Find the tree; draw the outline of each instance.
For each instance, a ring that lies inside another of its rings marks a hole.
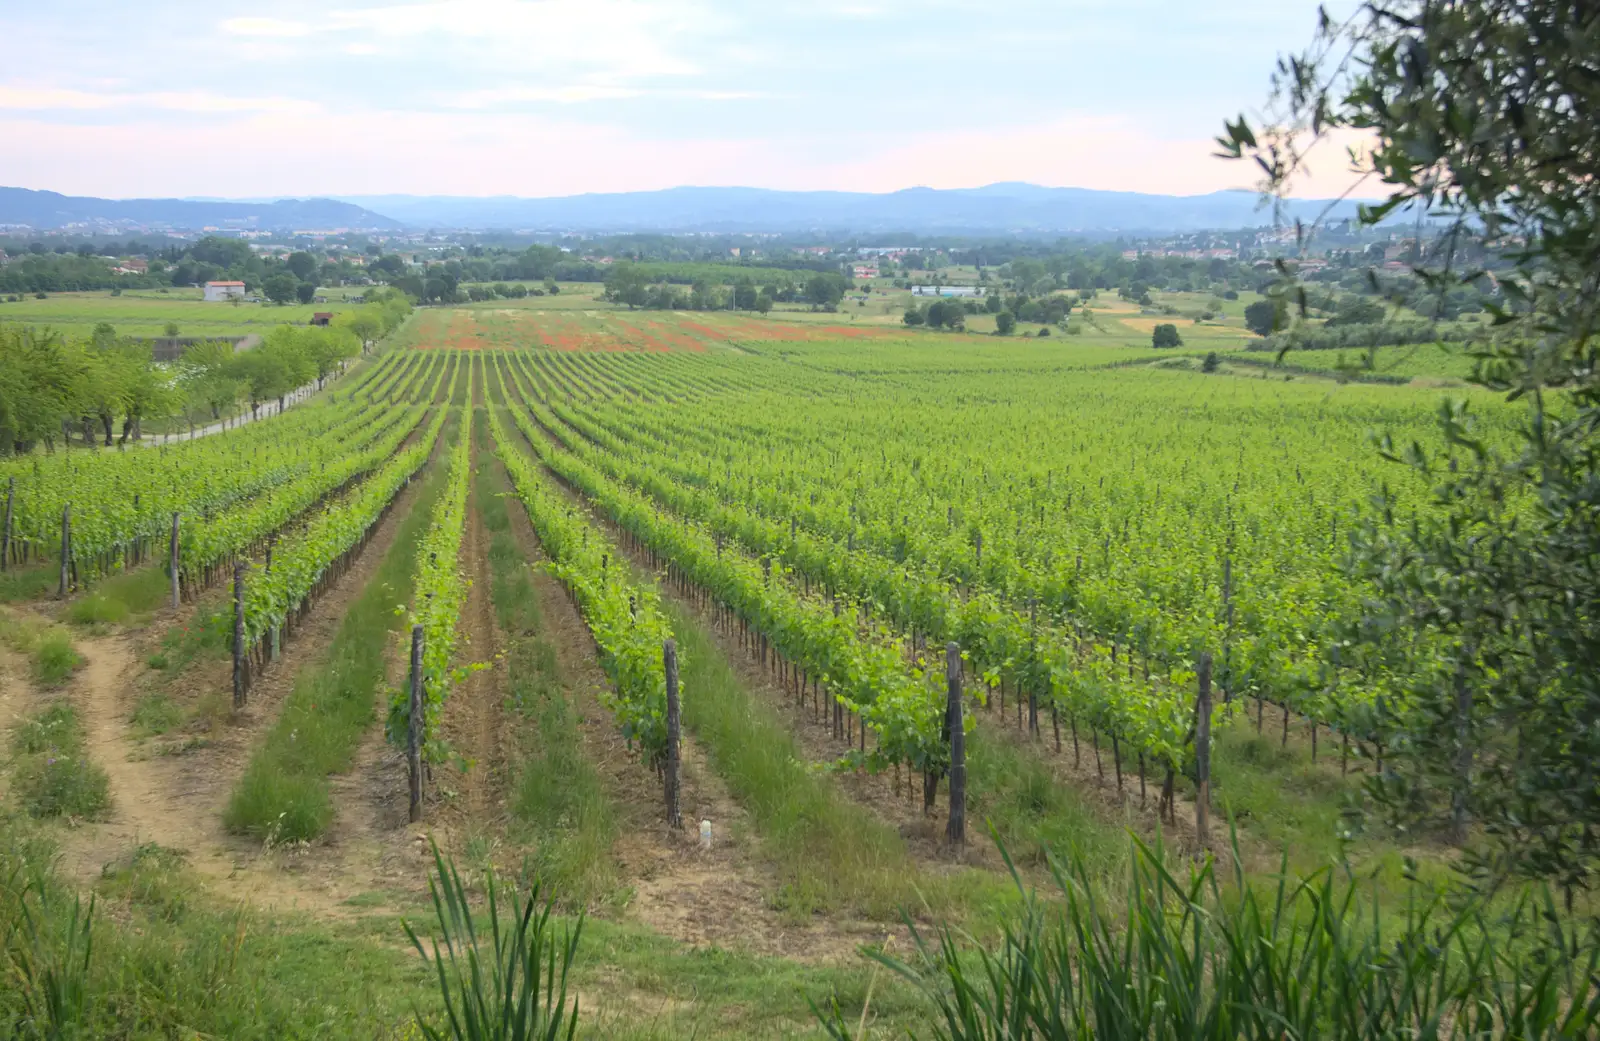
[[[986,310],[990,313],[998,313],[1005,308],[1001,297],[999,293],[991,293],[986,297],[985,304]]]
[[[317,272],[318,266],[317,260],[311,253],[303,251],[297,251],[289,254],[285,262],[287,269],[300,281],[311,281]]]
[[[1445,823],[1469,849],[1468,863],[1493,879],[1518,874],[1549,879],[1573,894],[1600,881],[1600,726],[1600,585],[1593,570],[1600,548],[1600,285],[1600,150],[1600,87],[1593,61],[1600,48],[1600,8],[1571,0],[1366,0],[1347,21],[1323,16],[1309,51],[1280,63],[1267,124],[1259,132],[1240,116],[1219,139],[1225,153],[1261,164],[1268,192],[1286,194],[1317,137],[1358,127],[1376,142],[1356,159],[1389,196],[1361,213],[1372,224],[1408,206],[1443,225],[1413,262],[1420,282],[1440,297],[1463,284],[1478,284],[1490,297],[1495,337],[1474,349],[1476,382],[1521,403],[1528,413],[1514,444],[1481,436],[1465,402],[1440,409],[1441,449],[1383,443],[1384,456],[1412,469],[1434,488],[1433,508],[1409,515],[1386,492],[1352,535],[1352,576],[1363,584],[1366,607],[1340,643],[1338,667],[1378,688],[1381,726],[1391,752],[1369,793],[1395,823]],[[1286,265],[1277,296],[1307,299]],[[1486,256],[1496,264],[1493,284],[1469,260]]]
[[[766,315],[772,310],[774,302],[772,297],[765,288],[757,296],[755,303],[755,310],[762,315]]]
[[[313,327],[298,331],[302,344],[301,349],[314,367],[319,389],[324,385],[327,378],[343,368],[344,363],[360,353],[360,345],[354,333],[345,328],[329,327]]]
[[[606,278],[604,294],[607,299],[628,304],[631,310],[643,304],[648,284],[648,278],[642,269],[631,262],[621,261],[613,265]]]
[[[238,398],[242,389],[239,380],[229,371],[234,352],[231,344],[226,341],[208,340],[193,344],[186,348],[179,363],[179,386],[189,403],[209,410],[213,420],[220,419],[225,408],[229,408]]]
[[[1244,312],[1245,326],[1258,335],[1265,337],[1283,327],[1287,310],[1281,300],[1273,299],[1264,299],[1247,305]]]
[[[353,312],[348,312],[340,316],[338,322],[360,341],[362,354],[366,352],[374,341],[383,335],[384,331],[382,319],[377,311],[361,308]]]
[[[923,325],[926,319],[923,311],[913,304],[905,310],[903,317],[903,323],[908,326],[915,327]]]
[[[265,279],[262,285],[262,291],[268,300],[275,304],[283,305],[288,303],[295,298],[298,283],[293,275],[286,272],[280,272]]]
[[[1010,335],[1015,331],[1017,320],[1014,314],[1008,310],[1002,310],[995,314],[996,333],[1003,336]]]
[[[830,273],[818,273],[807,280],[805,287],[805,299],[816,308],[827,309],[836,307],[843,297],[846,287],[842,276]]]
[[[1153,326],[1152,337],[1152,346],[1159,349],[1177,347],[1182,345],[1182,340],[1175,323],[1161,323]]]
[[[317,286],[310,282],[301,282],[296,286],[295,291],[296,297],[301,304],[309,304],[314,301],[316,294]]]

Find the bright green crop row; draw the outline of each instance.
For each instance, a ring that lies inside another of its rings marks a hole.
[[[51,457],[30,456],[0,466],[0,479],[15,479],[13,537],[47,549],[58,545],[64,508],[71,505],[72,557],[81,581],[121,565],[126,548],[137,538],[157,543],[168,533],[173,512],[205,519],[312,469],[376,415],[349,394],[342,401],[316,401],[288,413],[200,439],[156,447],[62,451]],[[386,371],[399,371],[401,364],[386,359],[379,365]]]
[[[397,455],[352,492],[325,507],[292,536],[278,544],[271,571],[253,573],[247,581],[244,609],[246,641],[253,648],[269,631],[277,629],[312,596],[333,565],[364,538],[394,498],[427,461],[450,410],[441,407],[415,444]],[[460,383],[464,366],[458,366],[453,383]]]
[[[449,458],[445,487],[433,507],[427,531],[418,542],[410,621],[423,629],[422,679],[424,716],[422,738],[424,754],[435,762],[448,757],[448,750],[436,737],[436,728],[442,707],[462,673],[454,667],[460,622],[469,587],[458,560],[465,530],[467,497],[471,481],[471,422],[464,418]],[[388,733],[392,742],[404,744],[411,718],[408,688],[396,690],[389,713]],[[469,368],[467,361],[458,361],[458,371]]]
[[[619,522],[636,531],[693,577],[769,635],[785,656],[828,677],[832,692],[854,710],[862,710],[878,732],[880,761],[907,763],[925,772],[940,773],[949,756],[942,732],[944,701],[938,676],[919,666],[911,671],[911,685],[892,634],[881,634],[863,650],[859,637],[869,617],[888,617],[939,641],[955,640],[994,684],[1004,676],[1074,719],[1103,730],[1153,762],[1181,770],[1191,743],[1193,673],[1181,669],[1154,682],[1117,663],[1110,647],[1078,639],[1069,630],[1010,612],[991,594],[961,598],[937,580],[865,553],[851,551],[673,484],[645,466],[628,464],[616,454],[588,446],[555,416],[530,400],[529,409],[568,451],[550,454],[547,463],[618,513]],[[755,561],[716,546],[725,537],[772,563],[779,584],[787,573],[807,576],[818,595],[804,596],[767,580]],[[645,494],[631,496],[608,482],[625,482]],[[831,604],[843,596],[850,608],[835,616]],[[694,524],[659,517],[663,508]],[[591,426],[583,431],[598,439],[605,436]],[[693,541],[686,532],[703,527]]]
[[[543,549],[551,561],[551,572],[568,587],[600,649],[602,663],[617,689],[609,704],[630,747],[636,745],[646,762],[660,767],[667,752],[665,673],[661,649],[671,633],[654,589],[633,583],[619,554],[537,471],[500,420],[498,407],[488,408],[489,423],[498,456],[504,464]],[[525,438],[536,445],[536,436],[515,409],[511,412]],[[494,374],[498,384],[502,377],[497,364]]]
[[[1140,367],[1050,377],[1024,372],[946,376],[930,370],[885,376],[773,381],[766,390],[701,401],[668,399],[648,376],[624,384],[589,356],[533,353],[527,358],[551,387],[591,386],[609,391],[580,413],[638,451],[635,462],[677,483],[839,548],[870,553],[969,598],[991,593],[1015,616],[1036,601],[1041,616],[1135,651],[1161,672],[1182,672],[1204,651],[1215,655],[1219,682],[1233,695],[1263,696],[1363,736],[1370,728],[1370,705],[1390,687],[1382,675],[1352,675],[1330,666],[1329,648],[1359,609],[1360,594],[1340,570],[1352,513],[1385,480],[1408,508],[1428,509],[1427,493],[1408,471],[1382,463],[1367,441],[1375,428],[1438,447],[1432,416],[1438,394],[1404,388],[1251,380]],[[1473,404],[1491,441],[1509,430],[1506,412],[1481,397]],[[743,370],[742,358],[704,365],[706,384],[718,367]],[[935,631],[908,615],[901,624]]]

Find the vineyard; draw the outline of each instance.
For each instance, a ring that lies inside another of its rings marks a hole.
[[[32,632],[79,624],[89,602],[129,600],[117,623],[80,628],[59,696],[75,705],[111,794],[65,842],[90,875],[132,834],[197,852],[189,868],[208,885],[345,915],[352,899],[403,912],[425,900],[424,837],[494,863],[530,865],[584,910],[662,941],[833,959],[895,932],[898,913],[973,921],[1011,906],[1005,856],[1029,879],[1043,879],[1046,850],[1075,849],[1102,881],[1125,865],[1124,828],[1183,856],[1211,851],[1249,872],[1318,867],[1336,849],[1398,886],[1392,837],[1347,835],[1340,810],[1387,753],[1382,708],[1430,654],[1424,637],[1403,658],[1369,659],[1339,649],[1362,604],[1341,563],[1361,506],[1384,483],[1400,511],[1430,510],[1428,489],[1369,450],[1370,431],[1436,445],[1432,399],[1415,387],[1206,373],[1143,347],[966,338],[728,316],[428,309],[398,335],[414,345],[377,354],[285,414],[176,444],[36,453],[4,462],[7,625]],[[1512,415],[1487,398],[1472,402],[1484,438],[1510,437]],[[1445,871],[1443,849],[1417,851],[1425,871]]]

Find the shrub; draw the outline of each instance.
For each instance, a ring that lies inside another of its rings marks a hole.
[[[1218,369],[1220,362],[1219,356],[1214,351],[1208,353],[1203,362],[1202,367],[1202,371],[1206,373],[1213,373]]]
[[[84,664],[85,660],[77,651],[66,632],[52,631],[40,636],[33,652],[35,680],[43,687],[58,687],[65,683],[76,670]]]
[[[185,715],[181,706],[165,694],[157,693],[142,697],[129,720],[136,730],[145,735],[158,735],[166,733],[184,722]]]
[[[1152,344],[1154,348],[1169,348],[1181,346],[1182,340],[1174,323],[1162,323],[1154,326],[1152,333]]]

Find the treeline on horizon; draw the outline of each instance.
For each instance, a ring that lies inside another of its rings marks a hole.
[[[244,240],[211,236],[187,243],[128,240],[56,245],[0,239],[9,261],[0,268],[0,297],[85,290],[158,290],[224,279],[241,281],[271,302],[310,301],[318,286],[387,284],[421,303],[463,303],[530,292],[523,283],[544,283],[544,293],[560,282],[606,283],[609,297],[635,306],[678,309],[759,309],[758,300],[832,306],[857,285],[850,267],[871,258],[823,257],[782,251],[753,259],[671,235],[618,237],[581,243],[587,257],[542,243],[520,248],[475,243],[406,251],[431,254],[419,265],[371,240],[352,240],[359,252],[297,250],[282,258],[259,254]],[[1039,297],[1062,291],[1112,291],[1143,304],[1151,291],[1216,293],[1262,291],[1278,277],[1271,261],[1142,253],[1130,258],[1121,244],[1031,243],[964,245],[952,242],[877,261],[883,279],[896,286],[972,281],[971,271],[950,272],[955,266],[976,269],[978,283]],[[1380,242],[1329,251],[1303,281],[1330,293],[1382,298],[1407,310],[1404,343],[1427,335],[1412,326],[1474,314],[1499,298],[1493,282],[1453,285],[1442,291],[1402,270],[1382,270],[1390,244]],[[1314,346],[1364,345],[1395,322],[1375,322],[1367,333],[1321,337]],[[145,257],[146,273],[117,273],[110,255]],[[1412,242],[1407,259],[1420,259],[1426,250]],[[1494,257],[1467,258],[1490,271]],[[620,279],[642,289],[613,288]]]

